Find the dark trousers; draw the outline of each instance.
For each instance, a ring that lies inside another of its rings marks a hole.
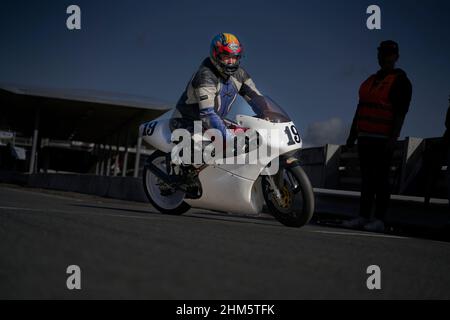
[[[447,151],[447,188],[448,194],[449,206],[450,208],[450,146],[447,146],[448,150]]]
[[[387,139],[367,137],[358,137],[358,153],[360,164],[361,180],[360,216],[367,218],[371,218],[373,205],[375,204],[375,216],[377,219],[384,220],[390,201],[390,186],[389,179],[390,167],[393,156],[393,148],[388,148]]]

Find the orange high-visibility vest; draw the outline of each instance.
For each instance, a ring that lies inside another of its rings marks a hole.
[[[366,80],[361,86],[359,92],[359,102],[357,116],[357,125],[358,133],[363,133],[389,137],[391,134],[393,127],[394,112],[392,103],[389,96],[393,84],[397,77],[397,74],[392,74],[385,77],[382,81],[375,83],[376,75],[373,75]]]

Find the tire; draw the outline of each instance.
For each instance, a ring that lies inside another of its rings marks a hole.
[[[299,228],[307,224],[311,219],[314,212],[315,200],[312,186],[308,177],[304,171],[299,165],[294,167],[286,168],[280,168],[280,170],[284,170],[292,175],[290,176],[294,178],[298,185],[296,194],[292,193],[294,200],[290,207],[283,209],[273,196],[269,188],[268,178],[264,175],[262,181],[263,193],[266,204],[270,212],[275,218],[277,220],[285,226]],[[286,181],[285,177],[282,181]]]
[[[165,196],[161,194],[161,190],[157,184],[160,181],[145,165],[143,173],[143,184],[144,190],[150,203],[160,212],[164,214],[173,215],[180,215],[186,212],[191,208],[184,200],[184,193],[178,190],[169,196]],[[166,161],[165,160],[168,155],[160,151],[156,151],[146,160],[154,164],[159,164]]]

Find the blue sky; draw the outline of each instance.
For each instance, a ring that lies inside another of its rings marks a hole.
[[[399,41],[401,53],[399,66],[405,70],[413,83],[413,100],[401,136],[429,137],[442,135],[450,90],[450,3],[446,1],[304,1],[235,1],[228,4],[223,1],[70,1],[2,1],[0,13],[0,30],[2,42],[0,49],[0,82],[59,88],[89,89],[150,96],[171,103],[175,103],[203,58],[208,55],[210,39],[219,32],[231,32],[238,36],[245,47],[244,65],[262,92],[269,95],[287,110],[303,133],[310,137],[311,143],[342,142],[353,116],[357,102],[357,94],[360,83],[377,70],[376,49],[379,42],[386,39]],[[80,5],[82,14],[82,30],[70,32],[66,27],[66,8],[71,4]],[[366,8],[372,4],[380,5],[382,12],[382,30],[371,31],[366,28]]]

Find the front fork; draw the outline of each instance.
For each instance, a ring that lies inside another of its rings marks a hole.
[[[267,168],[264,169],[265,173],[267,173],[267,177],[270,187],[273,191],[274,195],[279,202],[283,198],[281,193],[280,188],[284,186],[284,173],[285,169],[301,165],[297,157],[291,156],[280,156],[280,166],[278,172],[274,175],[269,175],[269,169]],[[294,181],[289,181],[294,187],[292,191],[295,192],[298,187]],[[291,179],[288,175],[288,179],[291,180]]]

